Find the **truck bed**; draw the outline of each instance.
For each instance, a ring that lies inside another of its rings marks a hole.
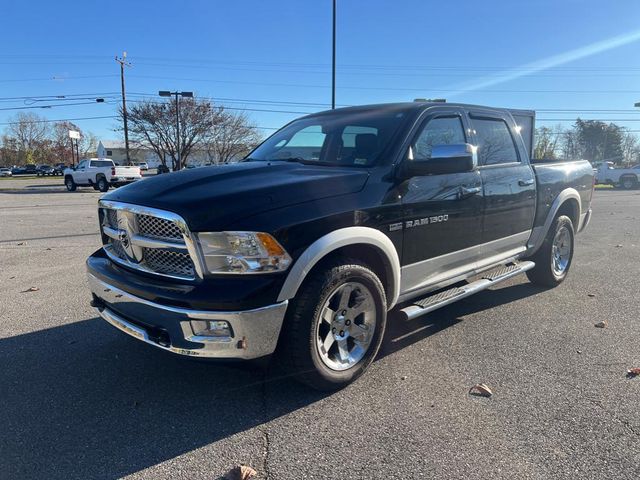
[[[561,191],[567,188],[573,188],[578,191],[582,202],[582,213],[587,211],[591,201],[593,182],[593,171],[590,163],[585,160],[570,161],[566,160],[543,160],[532,160],[532,165],[536,178],[538,192],[534,227],[543,225],[553,202]],[[579,225],[575,225],[576,230]]]

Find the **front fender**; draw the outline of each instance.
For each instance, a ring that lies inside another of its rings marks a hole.
[[[390,284],[391,289],[388,301],[388,308],[391,309],[397,301],[400,289],[400,263],[398,253],[392,241],[381,231],[368,227],[357,227],[353,226],[336,230],[321,237],[311,244],[296,261],[289,272],[278,298],[278,302],[291,299],[295,296],[300,286],[313,267],[323,258],[332,252],[340,248],[351,245],[365,244],[377,248],[385,262],[392,277]]]

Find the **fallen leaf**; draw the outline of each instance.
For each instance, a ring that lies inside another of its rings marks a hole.
[[[596,296],[595,294],[590,293],[586,295],[588,295],[588,297],[592,297],[592,298]]]
[[[242,465],[235,467],[227,473],[224,477],[227,480],[247,480],[255,476],[257,473],[254,469],[248,466]]]
[[[27,245],[26,244],[26,242],[20,242],[16,244],[19,246]]]
[[[26,290],[21,292],[21,293],[34,292],[39,290],[39,288],[37,287],[31,287]]]
[[[16,277],[15,276],[11,276],[11,277],[8,278],[10,279],[15,279]]]
[[[469,394],[479,396],[490,397],[492,396],[492,392],[490,388],[486,385],[484,384],[477,384],[470,388],[469,393]]]
[[[597,328],[606,328],[608,324],[606,320],[604,320],[599,322],[594,325]]]
[[[617,248],[621,248],[624,246],[622,244],[618,244],[614,246]]]
[[[407,378],[407,376],[403,376],[402,375],[401,380],[406,380]]]
[[[631,368],[627,369],[627,376],[630,377],[634,377],[640,375],[640,367],[633,367],[635,368]]]
[[[581,354],[583,352],[580,350],[576,350],[577,355],[578,354]]]
[[[53,250],[49,247],[46,248],[47,251],[51,250]]]

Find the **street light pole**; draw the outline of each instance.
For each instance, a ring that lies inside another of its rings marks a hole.
[[[336,0],[333,0],[333,14],[332,37],[332,105],[331,109],[335,109],[336,87]]]
[[[176,110],[176,138],[177,162],[179,171],[182,167],[181,162],[180,139],[180,128],[179,105],[179,92],[175,92]]]
[[[179,97],[193,98],[193,92],[184,92],[177,91],[173,92],[169,91],[159,91],[159,96],[166,97],[175,96],[176,108],[176,153],[177,167],[179,171],[182,168],[181,163],[180,138],[180,132]]]
[[[124,66],[131,66],[130,62],[126,62],[126,57],[127,55],[126,50],[123,54],[122,58],[115,57],[115,59],[120,65],[121,86],[122,102],[123,119],[124,127],[125,147],[126,155],[126,164],[131,165],[129,145],[128,132],[128,123],[127,119],[126,98],[125,87],[124,70]]]

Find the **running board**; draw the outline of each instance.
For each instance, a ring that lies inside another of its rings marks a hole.
[[[524,261],[496,269],[483,274],[481,278],[469,284],[459,287],[455,287],[445,291],[414,301],[412,305],[407,306],[399,311],[406,321],[411,320],[479,292],[508,279],[525,272],[535,267],[535,263],[531,261]]]

